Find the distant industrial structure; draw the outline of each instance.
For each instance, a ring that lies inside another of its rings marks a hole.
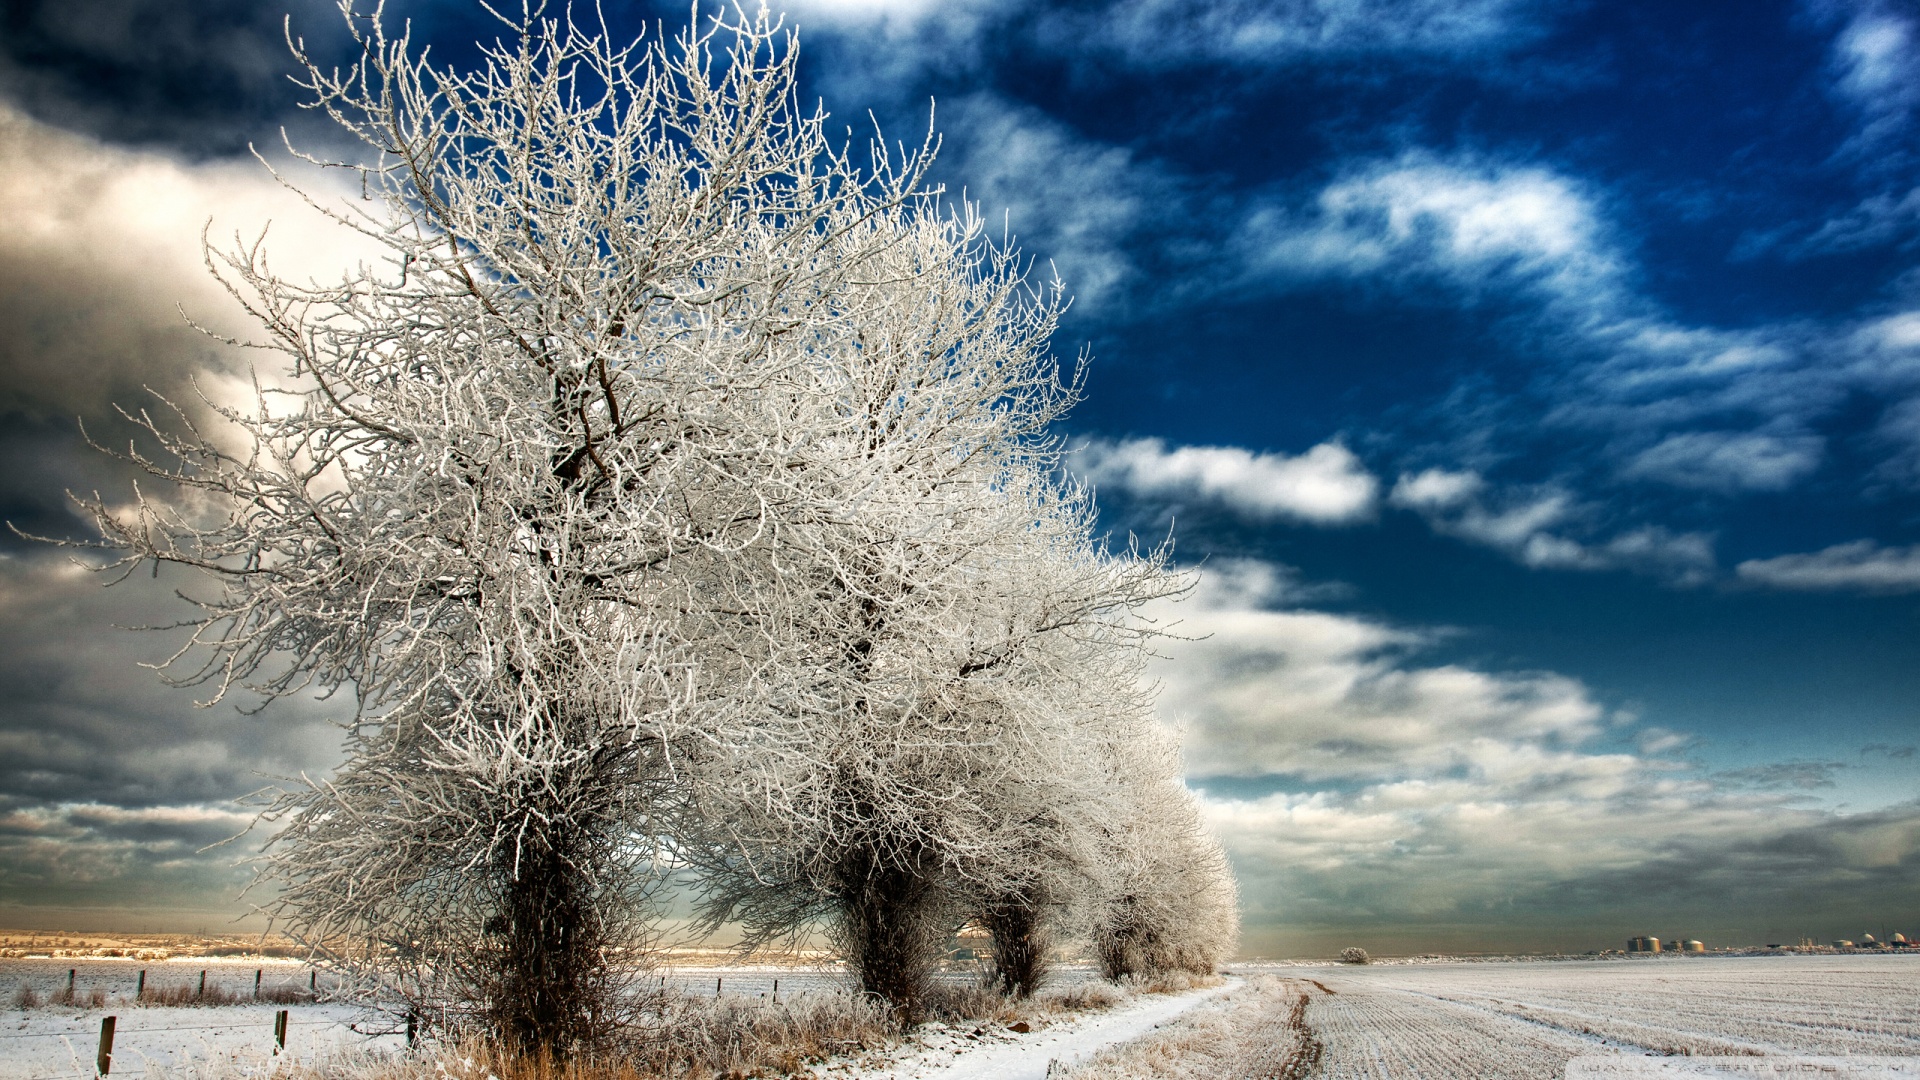
[[[1766,950],[1821,952],[1832,950],[1871,950],[1920,949],[1920,941],[1913,940],[1903,933],[1895,932],[1882,941],[1870,932],[1857,939],[1837,938],[1824,945],[1817,944],[1814,938],[1802,937],[1793,946],[1777,943],[1767,943]],[[1661,953],[1704,954],[1707,950],[1703,942],[1696,939],[1678,937],[1667,939],[1651,936],[1636,936],[1628,939],[1625,951],[1630,954],[1657,954]],[[1720,953],[1740,953],[1758,946],[1736,946],[1719,948]],[[1597,951],[1589,955],[1606,955]]]
[[[1650,936],[1638,936],[1629,939],[1626,951],[1630,953],[1660,953],[1664,951],[1670,952],[1703,954],[1706,950],[1704,943],[1696,939],[1671,939],[1671,944],[1663,950],[1662,938]]]

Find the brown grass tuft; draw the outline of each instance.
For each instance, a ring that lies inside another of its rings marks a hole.
[[[198,989],[197,984],[185,984],[174,986],[147,986],[137,998],[135,1003],[142,1006],[223,1006],[239,1004],[243,1000],[240,996],[222,987],[209,986],[203,994]]]

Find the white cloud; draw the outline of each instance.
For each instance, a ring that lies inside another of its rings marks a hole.
[[[1445,511],[1462,505],[1479,494],[1486,484],[1478,474],[1470,472],[1455,472],[1437,468],[1431,468],[1417,474],[1403,474],[1396,483],[1389,498],[1394,505],[1425,511]]]
[[[1757,433],[1700,431],[1672,435],[1631,458],[1622,471],[1624,476],[1655,480],[1678,487],[1725,492],[1784,490],[1818,469],[1825,441],[1814,435],[1775,436]]]
[[[1204,0],[1118,0],[1075,10],[1056,9],[1042,14],[1034,31],[1037,40],[1074,56],[1093,53],[1143,69],[1207,61],[1279,65],[1300,56],[1384,52],[1435,55],[1474,55],[1534,37],[1545,27],[1538,6],[1523,0]],[[988,34],[987,17],[1011,6],[999,0],[793,0],[786,6],[804,23],[887,27],[896,38],[919,24],[946,23],[965,26],[971,35]],[[944,58],[926,56],[923,62],[939,66]]]
[[[1330,281],[1417,287],[1437,283],[1465,303],[1490,295],[1532,301],[1504,323],[1503,337],[1545,363],[1530,389],[1539,405],[1518,418],[1437,409],[1439,422],[1454,425],[1457,453],[1514,455],[1542,431],[1574,439],[1616,478],[1725,494],[1789,490],[1818,472],[1826,446],[1812,430],[1861,392],[1886,404],[1879,441],[1890,450],[1886,473],[1904,484],[1920,481],[1920,355],[1911,312],[1823,323],[1803,319],[1729,328],[1677,319],[1645,291],[1632,237],[1610,218],[1601,188],[1546,165],[1474,155],[1414,152],[1354,165],[1303,199],[1270,196],[1247,210],[1236,241],[1249,288],[1298,288]],[[1532,561],[1580,563],[1564,544],[1534,543]],[[1905,221],[1912,199],[1902,197],[1875,212]],[[1518,519],[1462,521],[1461,528],[1480,534]],[[1891,226],[1882,220],[1848,226],[1886,233]]]
[[[1370,620],[1310,610],[1270,608],[1289,599],[1275,588],[1283,579],[1260,563],[1220,561],[1208,565],[1193,603],[1170,608],[1183,636],[1205,636],[1205,640],[1167,643],[1170,658],[1156,667],[1165,711],[1186,721],[1189,770],[1198,775],[1289,773],[1314,777],[1380,780],[1414,773],[1437,776],[1459,768],[1511,777],[1521,770],[1540,780],[1569,764],[1543,748],[1583,743],[1600,733],[1605,712],[1576,681],[1552,674],[1493,675],[1454,665],[1409,667],[1406,659],[1436,641],[1434,633],[1401,629]],[[1515,748],[1523,743],[1543,753]]]
[[[1867,123],[1856,137],[1852,149],[1863,150],[1887,138],[1903,127],[1913,107],[1920,102],[1920,29],[1910,15],[1890,10],[1888,5],[1869,3],[1860,7],[1835,38],[1830,60],[1834,75],[1833,90],[1859,109]]]
[[[1074,468],[1094,483],[1118,486],[1137,496],[1162,499],[1203,498],[1253,517],[1286,518],[1322,525],[1348,524],[1370,518],[1376,510],[1378,482],[1351,451],[1337,442],[1322,443],[1299,455],[1256,453],[1237,447],[1169,447],[1158,438],[1114,442],[1096,439],[1077,453]]]
[[[1790,255],[1848,252],[1890,244],[1910,245],[1912,225],[1920,218],[1920,186],[1906,190],[1875,193],[1863,199],[1850,211],[1823,223],[1812,235],[1788,250]]]
[[[1716,563],[1710,537],[1699,533],[1676,533],[1659,526],[1645,526],[1601,540],[1587,539],[1598,513],[1566,490],[1550,485],[1522,485],[1495,491],[1478,473],[1434,468],[1400,476],[1387,499],[1391,505],[1419,513],[1435,531],[1497,550],[1532,568],[1593,570],[1626,569],[1658,575],[1678,584],[1697,584],[1711,576]]]
[[[1090,45],[1119,55],[1133,65],[1150,67],[1207,60],[1276,65],[1301,55],[1392,52],[1434,54],[1476,54],[1532,36],[1540,30],[1539,8],[1522,0],[1283,0],[1279,3],[1250,0],[1215,0],[1197,3],[1175,0],[1123,0],[1086,11],[1054,11],[1043,22],[1043,34],[1064,48],[1084,49]]]
[[[1573,179],[1541,167],[1438,158],[1411,152],[1394,160],[1371,163],[1333,181],[1318,193],[1308,214],[1272,206],[1254,209],[1242,234],[1248,263],[1258,272],[1283,276],[1433,275],[1443,277],[1463,288],[1480,288],[1497,278],[1523,281],[1564,299],[1590,303],[1613,299],[1623,266],[1606,241],[1590,195]]]
[[[1916,93],[1908,77],[1914,50],[1914,26],[1911,20],[1882,11],[1871,11],[1854,19],[1835,40],[1834,59],[1839,72],[1838,89],[1865,107],[1880,106],[1889,95],[1905,97]]]
[[[1868,539],[1833,546],[1814,553],[1800,553],[1741,562],[1735,570],[1742,579],[1757,584],[1783,589],[1811,591],[1854,591],[1885,593],[1920,591],[1920,545],[1903,548],[1884,547]]]
[[[947,145],[946,162],[997,237],[1004,222],[1027,253],[1051,262],[1080,306],[1097,306],[1109,301],[1132,281],[1136,272],[1125,245],[1153,214],[1165,213],[1177,198],[1176,184],[1150,163],[1137,161],[1130,150],[1084,138],[1037,110],[983,92],[960,100],[942,110]]]

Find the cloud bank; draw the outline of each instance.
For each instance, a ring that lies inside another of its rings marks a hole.
[[[1192,602],[1176,609],[1188,641],[1168,643],[1154,675],[1163,682],[1162,712],[1186,731],[1189,773],[1236,860],[1246,901],[1250,949],[1283,952],[1333,948],[1346,938],[1425,947],[1474,947],[1499,911],[1526,947],[1611,947],[1634,926],[1685,921],[1691,933],[1724,939],[1764,933],[1724,905],[1725,895],[1768,895],[1777,920],[1842,930],[1877,905],[1898,908],[1920,879],[1920,803],[1845,814],[1806,802],[1806,794],[1829,785],[1836,763],[1781,762],[1711,777],[1673,755],[1691,744],[1681,733],[1639,727],[1631,716],[1608,708],[1578,681],[1550,672],[1499,672],[1420,660],[1444,635],[1295,606],[1282,571],[1268,563],[1215,561]],[[1858,881],[1862,892],[1836,900],[1834,881]]]

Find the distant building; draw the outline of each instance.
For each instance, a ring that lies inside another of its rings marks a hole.
[[[1854,948],[1856,943],[1849,939],[1836,939],[1831,942],[1833,948]]]
[[[1889,943],[1892,947],[1901,948],[1909,947],[1912,944],[1906,936],[1902,933],[1896,932],[1890,938]]]
[[[1702,954],[1706,951],[1703,941],[1695,939],[1688,939],[1680,943],[1679,950],[1686,953]]]
[[[1628,939],[1627,950],[1630,953],[1658,953],[1662,951],[1661,938],[1648,936],[1639,936]]]

